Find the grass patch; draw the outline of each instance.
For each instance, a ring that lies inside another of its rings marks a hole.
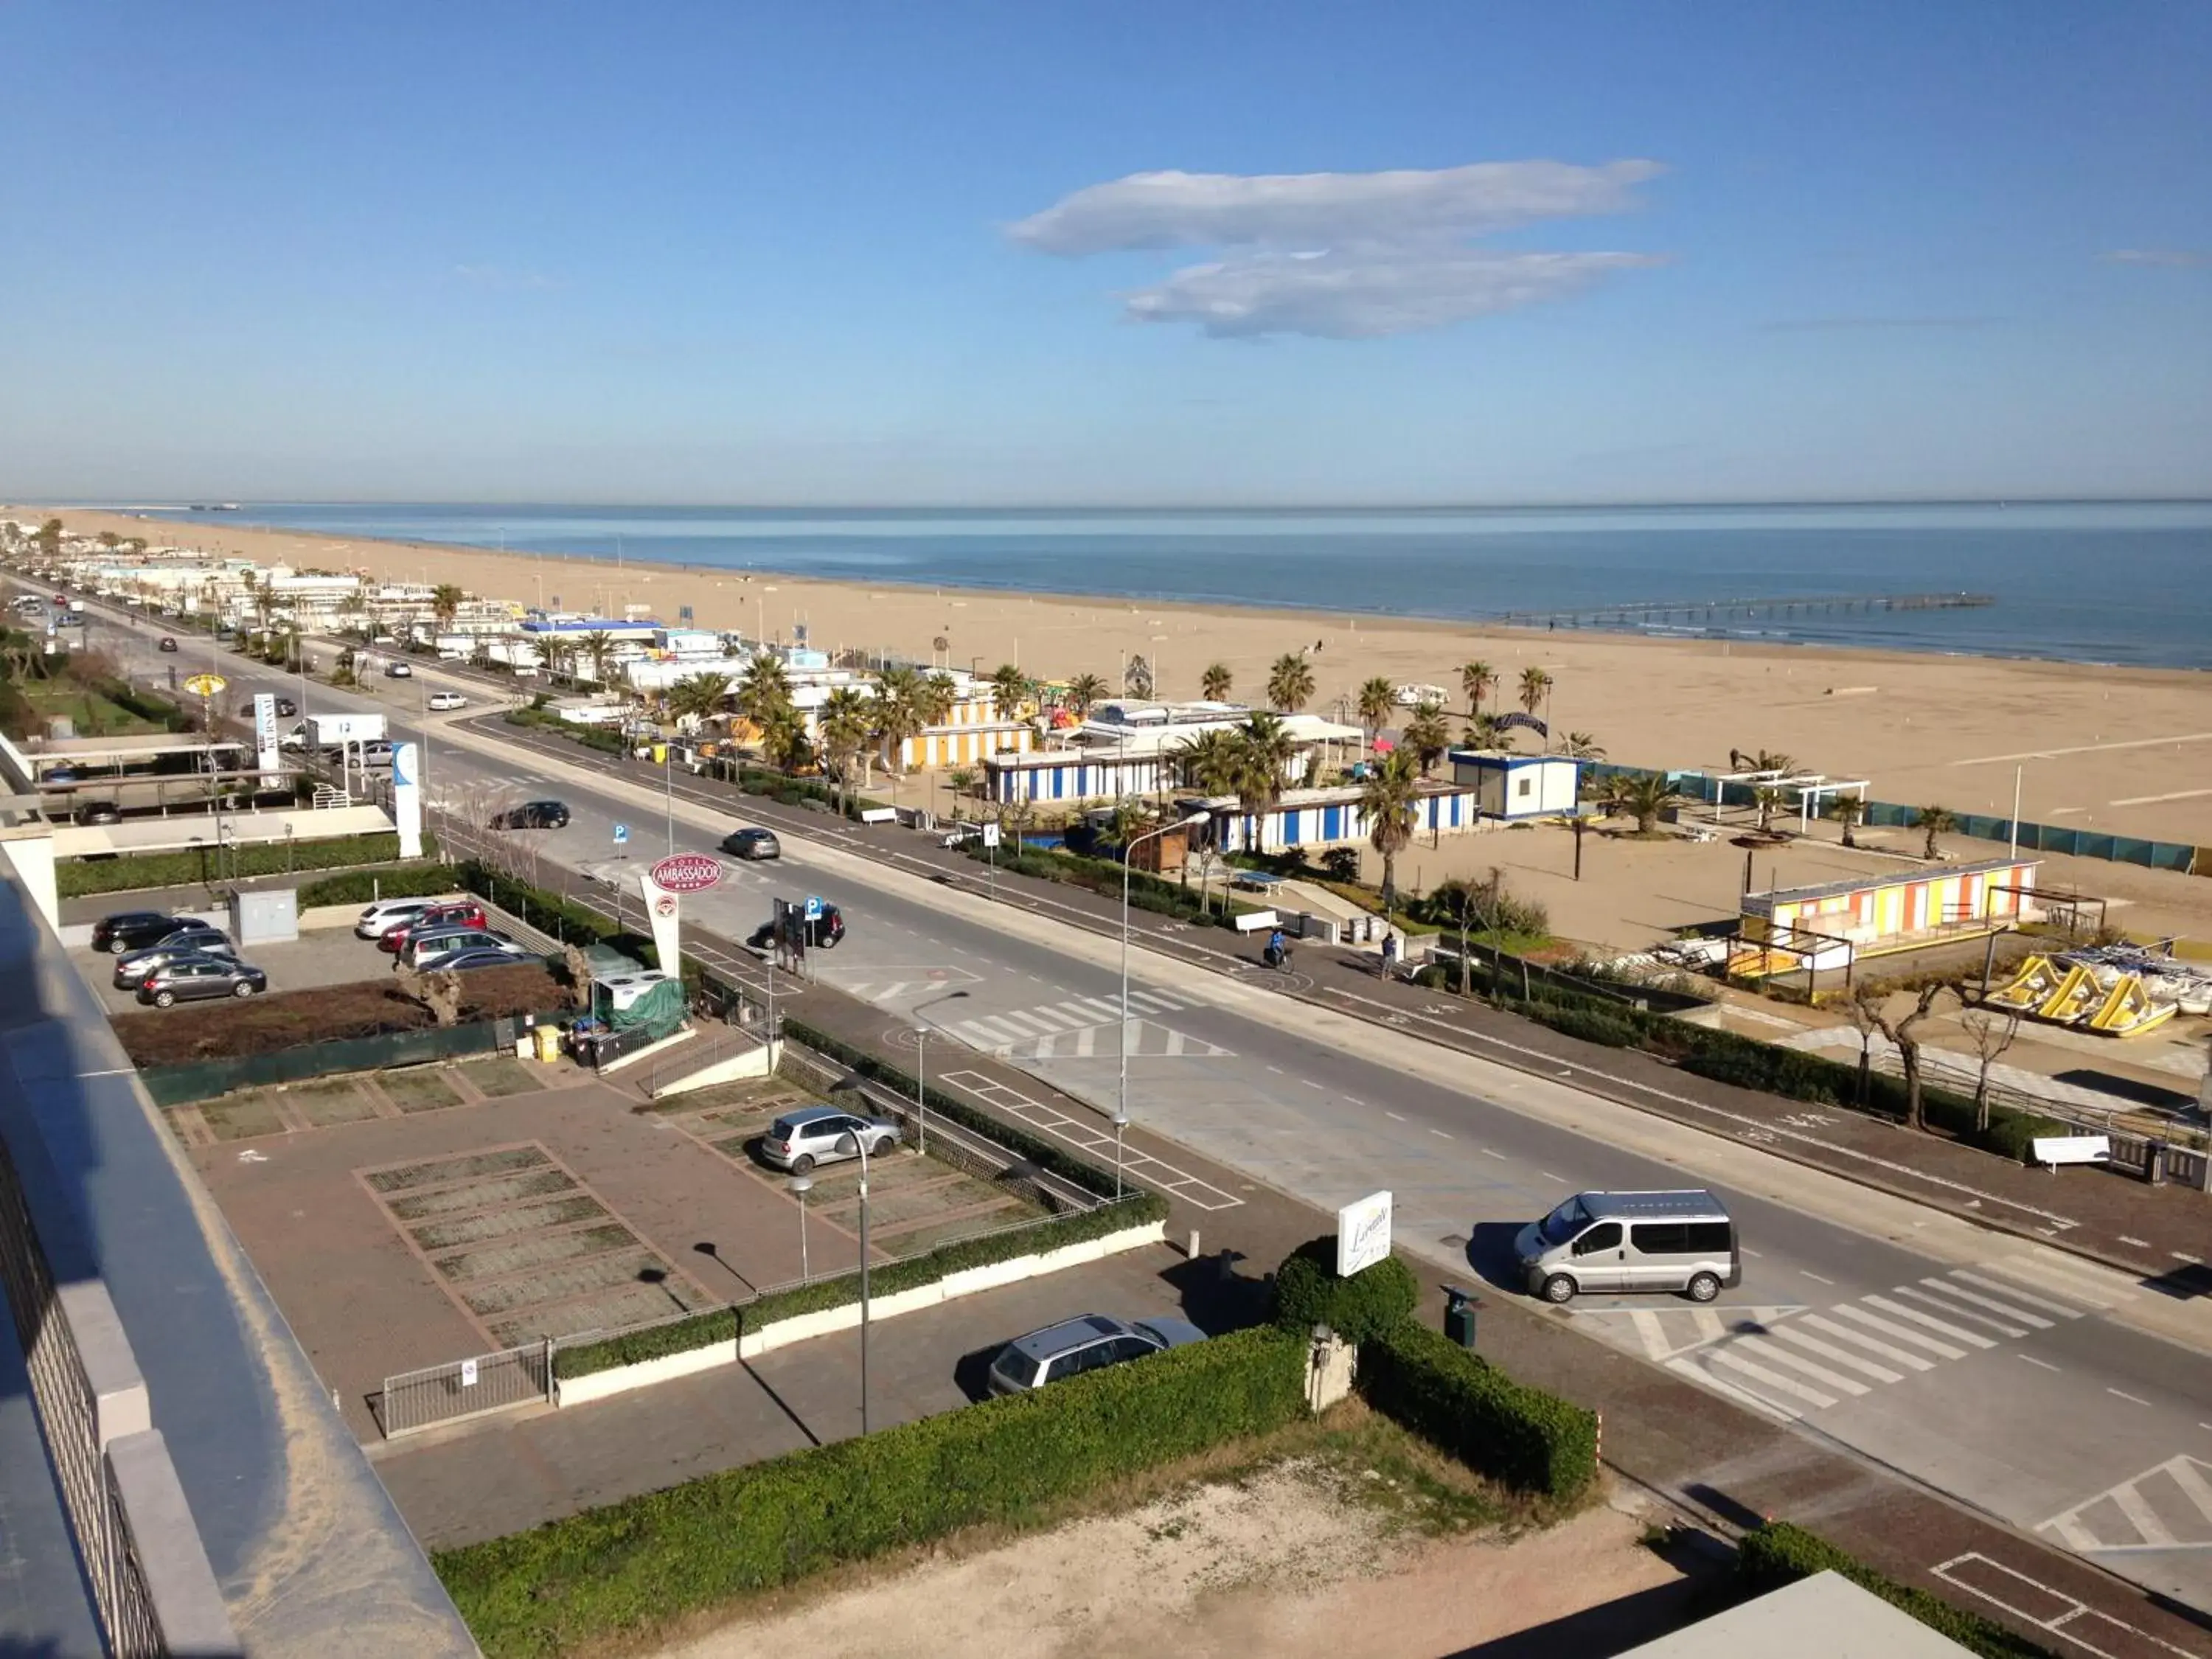
[[[461,1097],[438,1069],[422,1068],[383,1073],[377,1080],[385,1093],[404,1112],[410,1113],[448,1108],[461,1103]]]
[[[461,1069],[464,1075],[482,1094],[490,1098],[501,1098],[538,1091],[544,1084],[520,1062],[507,1056],[489,1060],[469,1062]]]
[[[278,1114],[273,1091],[256,1091],[204,1103],[199,1108],[205,1121],[218,1140],[234,1140],[286,1133],[286,1127]]]
[[[577,1223],[607,1219],[607,1212],[594,1199],[581,1194],[466,1218],[425,1224],[413,1230],[417,1242],[425,1250],[436,1250],[512,1237],[518,1234],[555,1228]]]
[[[414,1164],[374,1172],[366,1178],[374,1192],[387,1194],[468,1180],[482,1176],[503,1175],[549,1164],[547,1154],[535,1146],[524,1146]]]
[[[1389,1530],[1429,1537],[1453,1537],[1495,1528],[1527,1526],[1553,1518],[1553,1508],[1510,1492],[1484,1479],[1353,1396],[1313,1428],[1312,1458],[1327,1474],[1340,1499],[1382,1513]]]
[[[289,1099],[299,1114],[317,1127],[331,1127],[367,1120],[376,1115],[374,1104],[352,1079],[320,1080],[295,1086],[289,1091]]]

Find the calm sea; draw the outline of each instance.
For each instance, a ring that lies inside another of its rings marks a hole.
[[[1963,591],[1996,595],[1989,608],[1736,617],[1647,629],[1905,649],[2212,668],[2212,503],[1243,511],[632,508],[441,504],[246,503],[239,513],[164,514],[200,525],[261,524],[321,532],[777,572],[863,581],[1036,590],[1463,619],[1646,602]]]

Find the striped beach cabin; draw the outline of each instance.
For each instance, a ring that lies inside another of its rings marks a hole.
[[[990,754],[982,759],[988,797],[998,801],[1076,802],[1155,794],[1178,785],[1177,770],[1173,756],[1073,748],[1012,754]]]
[[[1370,832],[1367,817],[1360,805],[1362,792],[1358,785],[1286,792],[1275,807],[1261,812],[1247,812],[1233,796],[1177,803],[1194,811],[1202,807],[1212,814],[1214,845],[1235,850],[1273,853],[1300,847],[1321,847],[1364,842]],[[1480,814],[1474,788],[1439,783],[1426,786],[1415,800],[1415,834],[1423,836],[1462,833],[1474,830]]]
[[[1030,754],[1035,741],[1035,732],[1025,721],[954,723],[933,726],[901,741],[901,768],[905,770],[984,765],[993,759]]]
[[[2032,896],[2040,861],[2002,858],[1948,867],[1923,867],[1826,884],[1744,895],[1741,903],[1743,932],[1750,938],[1784,937],[1795,928],[1850,939],[1861,953],[1908,946],[1951,933],[1984,933],[2037,919]]]

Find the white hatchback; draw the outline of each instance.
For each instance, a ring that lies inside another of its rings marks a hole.
[[[441,712],[462,708],[467,706],[467,699],[461,694],[449,690],[442,690],[431,694],[427,704],[430,710]]]

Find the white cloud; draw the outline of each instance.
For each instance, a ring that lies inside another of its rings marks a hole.
[[[1610,271],[1663,263],[1654,256],[1621,252],[1495,252],[1468,246],[1472,239],[1552,219],[1628,210],[1639,204],[1632,187],[1663,171],[1656,162],[1626,159],[1592,167],[1546,161],[1479,163],[1449,169],[1258,176],[1150,172],[1089,187],[1009,228],[1011,240],[1040,252],[1074,257],[1113,251],[1187,247],[1218,249],[1221,256],[1125,296],[1126,314],[1138,321],[1194,323],[1217,337],[1289,332],[1340,338],[1370,337],[1441,327],[1474,317],[1567,296]]]
[[[2175,267],[2190,267],[2212,264],[2212,255],[2202,251],[2179,249],[2122,249],[2108,252],[2100,257],[2107,262],[2141,265]]]
[[[1468,249],[1379,246],[1310,255],[1255,254],[1184,269],[1161,284],[1126,296],[1127,314],[1142,322],[1193,322],[1217,338],[1294,333],[1334,338],[1372,337],[1439,328],[1464,319],[1573,295],[1609,271],[1664,263],[1656,257],[1627,253],[1495,253]]]
[[[1353,240],[1460,240],[1554,218],[1624,211],[1636,204],[1630,188],[1664,170],[1652,161],[1623,160],[1593,167],[1545,161],[1480,163],[1447,169],[1252,176],[1163,172],[1139,173],[1079,191],[1009,228],[1012,240],[1042,252],[1078,256],[1112,250],[1231,246],[1307,246]]]

